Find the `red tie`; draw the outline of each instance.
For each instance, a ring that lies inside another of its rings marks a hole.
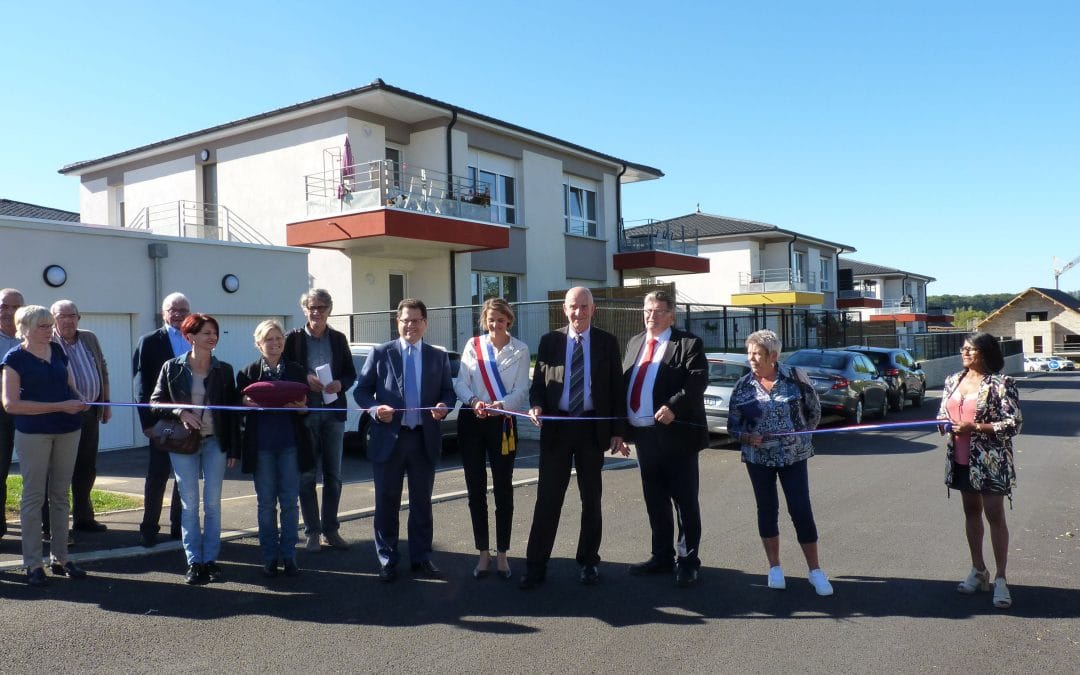
[[[648,368],[653,358],[657,341],[655,338],[650,338],[645,358],[639,367],[631,391],[630,406],[633,411],[639,410],[641,403],[641,397],[643,385]]]

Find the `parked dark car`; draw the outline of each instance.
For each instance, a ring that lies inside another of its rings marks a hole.
[[[888,387],[883,376],[879,374],[872,361],[865,355],[857,352],[841,350],[802,349],[791,354],[783,363],[803,369],[810,378],[819,396],[823,413],[833,412],[842,414],[855,424],[862,423],[864,414],[873,414],[883,419],[888,411]]]
[[[357,409],[353,396],[355,385],[347,391],[347,399],[349,407],[345,428],[343,443],[345,452],[366,457],[367,444],[371,419],[369,413]],[[350,349],[355,369],[359,374],[375,343],[350,343]],[[457,438],[457,413],[461,404],[456,403],[452,410],[440,423],[440,427],[444,441],[450,437]],[[461,358],[458,352],[447,350],[440,346],[435,346],[446,351],[450,364],[452,378],[457,378]]]
[[[862,346],[851,346],[846,349],[865,354],[875,365],[879,373],[883,374],[889,387],[890,407],[895,410],[903,410],[909,401],[916,407],[921,406],[926,390],[926,376],[920,365],[907,350],[898,348],[885,348]]]

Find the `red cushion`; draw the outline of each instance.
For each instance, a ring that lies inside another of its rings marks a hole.
[[[257,406],[272,408],[282,407],[286,404],[305,400],[309,389],[307,384],[293,381],[261,381],[250,384],[243,390],[243,394],[249,397]]]

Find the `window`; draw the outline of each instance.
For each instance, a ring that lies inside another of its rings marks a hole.
[[[596,191],[583,186],[577,180],[569,179],[563,186],[564,196],[564,211],[565,231],[569,234],[573,234],[592,237],[598,237],[597,218]]]
[[[1025,321],[1048,321],[1048,312],[1027,312]]]
[[[831,259],[823,258],[819,258],[819,289],[822,291],[830,291],[830,277]]]
[[[805,278],[806,254],[801,251],[792,251],[791,278],[792,283],[799,284],[803,283]]]
[[[518,276],[487,272],[473,272],[471,276],[472,296],[472,304],[481,304],[488,298],[501,297],[510,302],[516,302],[518,298]]]
[[[1043,336],[1033,336],[1033,351],[1036,353],[1043,353]]]
[[[479,169],[475,166],[468,166],[468,173],[469,188],[475,193],[486,193],[490,199],[491,218],[493,222],[509,224],[516,224],[515,178],[484,170]]]

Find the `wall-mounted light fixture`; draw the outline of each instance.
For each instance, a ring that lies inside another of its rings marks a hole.
[[[227,274],[222,277],[221,283],[222,289],[228,293],[234,293],[238,291],[240,284],[240,282],[237,276],[233,274]]]
[[[43,279],[47,285],[54,288],[59,287],[65,284],[67,280],[67,273],[65,269],[59,265],[54,264],[46,267],[43,272]]]

